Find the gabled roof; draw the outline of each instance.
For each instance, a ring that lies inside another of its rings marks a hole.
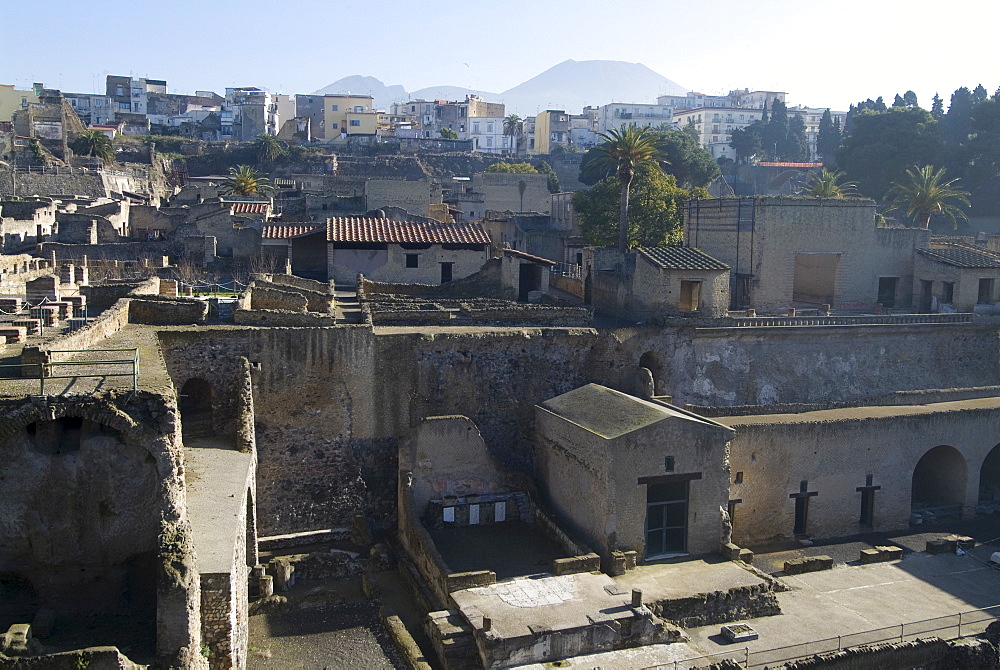
[[[660,267],[666,269],[691,270],[727,270],[731,267],[696,248],[690,247],[639,247],[638,252]]]
[[[502,249],[503,254],[520,258],[534,262],[538,264],[553,266],[557,265],[558,263],[554,261],[529,254],[525,252],[513,249]]]
[[[933,261],[960,268],[1000,268],[1000,260],[993,256],[966,248],[945,248],[943,249],[920,249],[916,251]]]
[[[321,224],[284,224],[280,225],[267,225],[263,226],[261,235],[262,239],[287,239],[312,232],[316,232],[322,228]]]
[[[702,424],[708,427],[725,428],[716,423],[670,407],[638,398],[597,384],[591,383],[541,403],[540,407],[570,422],[608,439],[614,439],[668,419],[677,419]]]
[[[439,222],[397,221],[384,218],[334,217],[327,220],[327,240],[331,242],[417,243],[487,245],[491,243],[489,236],[479,223],[464,224],[446,223]]]

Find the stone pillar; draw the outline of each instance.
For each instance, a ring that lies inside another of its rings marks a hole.
[[[74,274],[75,283],[79,285],[85,285],[89,284],[89,271],[85,264],[84,265],[76,267]],[[84,257],[84,264],[86,261],[86,257]]]
[[[74,284],[75,280],[74,264],[70,263],[59,267],[59,274],[60,282],[64,284]]]

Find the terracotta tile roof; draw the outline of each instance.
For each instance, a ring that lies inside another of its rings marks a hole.
[[[934,261],[960,268],[1000,268],[1000,260],[991,255],[965,248],[946,248],[944,249],[917,249],[917,252]]]
[[[513,249],[503,249],[503,254],[513,256],[534,262],[547,265],[553,266],[557,265],[557,262],[529,254],[525,252]]]
[[[690,247],[641,247],[637,250],[654,263],[662,268],[668,269],[691,270],[727,270],[731,267],[696,248]]]
[[[261,203],[238,202],[230,204],[230,214],[267,214],[270,210],[271,206],[270,203]]]
[[[331,242],[418,243],[488,245],[491,241],[487,233],[479,223],[461,224],[436,222],[396,221],[384,218],[334,217],[327,220],[327,240]]]
[[[265,225],[262,229],[262,239],[287,239],[319,230],[323,227],[319,224],[285,224],[283,225]]]

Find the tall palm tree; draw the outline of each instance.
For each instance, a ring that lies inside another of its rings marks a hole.
[[[286,146],[273,135],[265,134],[260,134],[253,143],[253,149],[258,163],[263,163],[267,164],[272,163],[278,158],[287,152]]]
[[[98,157],[103,163],[113,163],[115,158],[115,152],[113,144],[110,138],[104,133],[99,130],[92,129],[82,131],[71,144],[71,148],[77,155]]]
[[[964,220],[968,218],[960,207],[970,207],[969,192],[954,187],[958,179],[943,181],[946,170],[942,168],[936,171],[931,165],[906,170],[908,180],[895,182],[886,194],[886,199],[890,201],[889,211],[897,210],[904,211],[908,217],[915,217],[919,228],[926,229],[933,214],[942,214],[948,217],[956,229],[959,217]]]
[[[236,167],[230,167],[229,176],[221,185],[221,192],[226,195],[246,196],[261,195],[268,195],[273,189],[268,179],[260,175],[257,170],[250,166],[242,165]]]
[[[503,135],[511,137],[511,153],[513,154],[517,153],[517,147],[516,138],[520,133],[522,120],[516,113],[512,113],[504,118],[503,123]]]
[[[621,186],[619,221],[619,249],[624,253],[628,248],[628,220],[629,190],[636,170],[639,166],[646,165],[658,170],[665,161],[661,158],[662,148],[660,136],[647,127],[639,127],[633,123],[598,135],[605,141],[596,147],[598,154],[598,168],[604,171],[615,171]]]
[[[840,198],[857,195],[857,183],[852,181],[842,181],[846,175],[841,170],[830,170],[825,167],[818,173],[812,172],[804,187],[800,190],[799,194],[822,198]]]

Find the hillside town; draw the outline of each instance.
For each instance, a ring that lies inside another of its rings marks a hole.
[[[401,99],[386,105],[349,89],[289,95],[254,86],[175,93],[163,79],[107,74],[102,94],[0,86],[0,669],[409,668],[413,669],[672,668],[1000,668],[1000,157],[1000,91],[962,87],[925,110],[911,91],[835,109],[789,104],[788,92],[737,87],[722,95],[679,89],[648,100],[539,111],[526,117],[472,90],[458,99]]]

